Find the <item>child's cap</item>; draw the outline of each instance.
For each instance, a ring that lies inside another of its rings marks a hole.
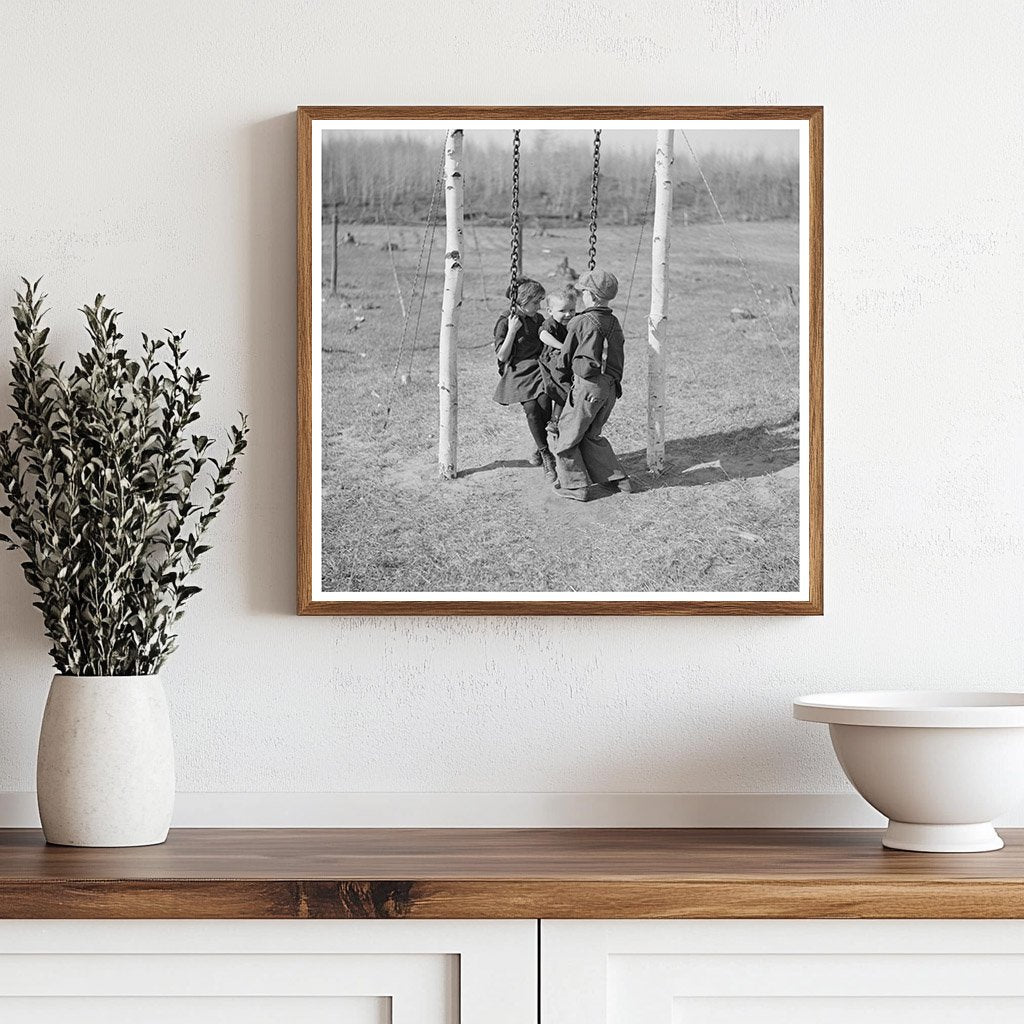
[[[618,289],[618,282],[616,276],[609,272],[601,269],[596,269],[584,273],[577,280],[575,284],[578,291],[590,291],[595,299],[608,301],[616,296]]]

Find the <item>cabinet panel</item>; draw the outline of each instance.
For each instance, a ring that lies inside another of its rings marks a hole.
[[[0,1021],[11,1022],[101,1021],[105,1024],[183,1022],[285,1022],[300,1024],[535,1024],[537,980],[536,921],[411,922],[383,921],[138,922],[128,921],[0,922]]]
[[[873,1020],[885,1024],[931,1024],[985,1019],[1024,1021],[1024,922],[982,921],[589,921],[544,921],[541,934],[543,1024],[733,1024],[785,1022],[795,1024]]]
[[[123,1021],[135,1024],[257,1024],[373,1024],[389,1024],[393,1019],[390,999],[349,997],[333,998],[284,998],[258,999],[245,997],[225,998],[161,997],[16,997],[0,1001],[5,1021],[39,1024],[110,1024]]]
[[[902,1024],[1003,1024],[1019,1024],[1024,1017],[1024,1006],[1020,1000],[968,997],[946,998],[900,998],[877,999],[868,997],[808,998],[733,999],[727,998],[674,1000],[669,1020],[674,1024],[803,1024]]]

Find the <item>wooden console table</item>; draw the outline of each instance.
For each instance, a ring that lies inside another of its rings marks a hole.
[[[11,919],[135,918],[196,919],[686,919],[1024,918],[1024,830],[1005,830],[1006,848],[994,854],[934,855],[882,850],[875,830],[707,829],[408,829],[176,829],[164,846],[127,849],[82,849],[46,846],[38,830],[0,830],[0,917]]]
[[[1007,849],[987,854],[929,855],[884,851],[875,830],[232,830],[175,830],[164,846],[113,851],[48,847],[37,830],[0,830],[0,961],[0,1020],[63,1024],[68,1018],[114,1024],[128,1021],[271,1024],[281,1021],[364,1024],[670,1024],[675,1020],[855,1024],[871,1019],[930,1024],[935,1020],[1017,1022],[1024,1017],[1024,832],[1006,831]]]

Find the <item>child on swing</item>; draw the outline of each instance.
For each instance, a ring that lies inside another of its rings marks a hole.
[[[524,278],[516,282],[515,295],[510,313],[499,317],[494,330],[494,343],[500,378],[493,399],[502,405],[522,404],[534,447],[528,461],[535,466],[543,466],[545,477],[550,483],[556,480],[554,457],[549,449],[546,430],[551,413],[551,400],[547,393],[540,360],[544,346],[540,338],[540,306],[546,291],[539,282]]]
[[[596,483],[624,493],[633,491],[633,485],[608,440],[602,436],[602,430],[622,392],[624,361],[624,338],[621,326],[610,306],[618,291],[617,278],[607,270],[595,269],[581,276],[575,284],[581,295],[582,311],[571,319],[557,364],[557,377],[569,392],[553,446],[557,465],[557,488],[560,496],[585,502],[591,498],[590,486]]]
[[[543,345],[540,364],[547,394],[551,401],[551,410],[547,430],[550,436],[556,435],[558,420],[567,398],[567,389],[558,377],[557,367],[567,333],[567,325],[575,314],[578,293],[571,284],[561,290],[547,294],[547,316],[540,327],[540,339]]]

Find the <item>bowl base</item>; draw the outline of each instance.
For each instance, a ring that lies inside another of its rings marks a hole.
[[[1001,849],[1004,843],[991,823],[959,824],[928,824],[906,823],[891,820],[882,837],[882,846],[892,849],[920,852],[951,853],[970,853],[994,851]]]

